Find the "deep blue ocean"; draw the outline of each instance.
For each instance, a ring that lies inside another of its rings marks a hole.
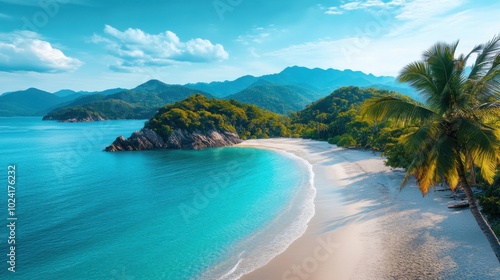
[[[60,123],[31,118],[0,118],[0,279],[188,279],[234,279],[263,265],[284,249],[304,232],[308,220],[312,217],[314,193],[311,168],[303,161],[289,154],[267,150],[239,147],[231,147],[193,151],[154,151],[107,153],[102,150],[120,135],[128,136],[143,126],[144,121],[111,121],[91,123]],[[7,176],[9,164],[16,166],[15,203],[15,247],[15,273],[8,271],[9,238]]]

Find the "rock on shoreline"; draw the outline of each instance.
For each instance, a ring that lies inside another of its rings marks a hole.
[[[134,132],[127,140],[122,136],[118,137],[111,145],[105,148],[105,151],[111,152],[122,151],[154,150],[159,149],[180,149],[197,150],[207,148],[229,146],[243,142],[236,133],[229,132],[225,131],[221,132],[216,130],[211,130],[205,133],[198,131],[191,133],[185,130],[177,129],[169,135],[168,139],[165,140],[159,135],[151,129],[144,128],[139,131]]]
[[[91,122],[104,121],[105,119],[99,115],[92,115],[89,114],[81,116],[76,116],[72,118],[61,119],[55,118],[51,116],[46,116],[41,120],[53,120],[61,122]]]

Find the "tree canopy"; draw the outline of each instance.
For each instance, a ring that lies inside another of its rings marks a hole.
[[[363,106],[362,113],[365,118],[372,121],[381,121],[390,120],[398,124],[408,127],[409,131],[400,138],[400,142],[412,159],[407,169],[407,174],[404,185],[410,177],[415,176],[421,191],[425,195],[431,187],[445,181],[453,190],[459,185],[464,189],[473,215],[488,239],[495,253],[500,261],[500,244],[480,212],[470,186],[466,170],[479,168],[482,178],[492,184],[500,159],[500,128],[498,121],[500,114],[500,37],[497,36],[487,43],[476,46],[468,55],[456,55],[457,43],[438,43],[424,52],[422,60],[408,64],[401,72],[398,78],[402,82],[408,83],[419,91],[424,100],[424,104],[391,96],[376,96],[367,100]],[[470,72],[466,73],[465,68],[469,58],[473,55],[477,56]]]

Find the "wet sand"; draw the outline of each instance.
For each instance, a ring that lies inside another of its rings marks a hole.
[[[392,170],[384,165],[384,158],[371,152],[338,148],[325,142],[300,139],[266,139],[246,141],[238,145],[287,151],[303,158],[313,165],[317,193],[315,200],[315,215],[310,221],[304,235],[291,244],[287,249],[264,266],[242,277],[245,280],[272,280],[276,279],[293,280],[311,279],[316,280],[349,279],[500,279],[500,266],[487,241],[468,209],[452,210],[447,208],[449,192],[431,192],[424,198],[413,181],[400,192],[400,187],[404,174],[401,170]]]

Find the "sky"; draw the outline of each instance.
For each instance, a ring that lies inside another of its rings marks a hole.
[[[232,80],[244,75],[256,76],[280,72],[286,67],[295,65],[313,68],[351,69],[380,76],[385,75],[396,76],[402,67],[421,58],[422,53],[438,41],[453,42],[460,40],[459,53],[467,53],[476,45],[487,42],[500,32],[500,1],[480,0],[270,0],[194,0],[182,1],[160,0],[0,0],[0,93],[34,87],[51,92],[63,89],[94,91],[118,87],[132,88],[151,79],[157,79],[170,84]]]

